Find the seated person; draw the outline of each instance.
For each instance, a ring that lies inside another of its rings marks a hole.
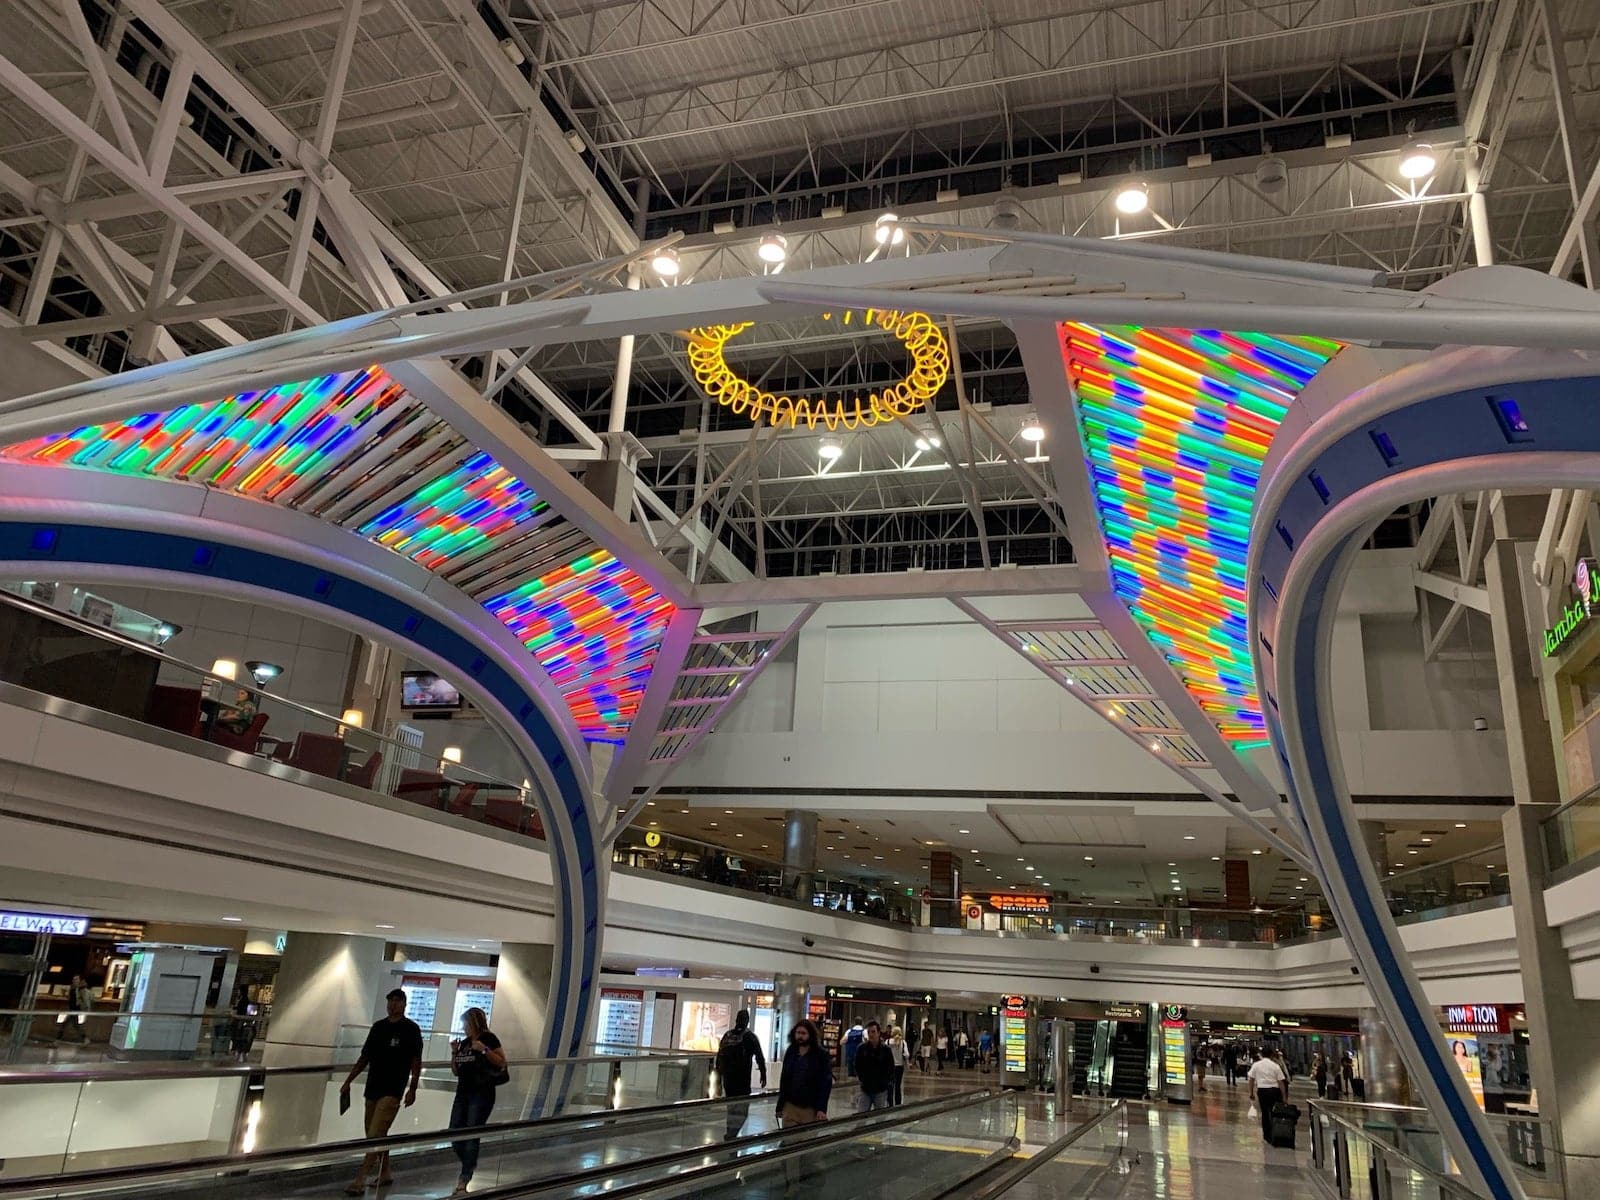
[[[214,724],[234,734],[243,734],[248,731],[258,712],[257,698],[246,689],[238,688],[233,699],[222,701],[214,719]]]

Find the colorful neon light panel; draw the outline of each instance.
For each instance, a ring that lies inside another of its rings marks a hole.
[[[305,508],[440,575],[470,574],[490,555],[514,561],[554,524],[554,515],[530,487],[487,454],[464,444],[442,421],[410,418],[422,410],[386,373],[373,367],[34,439],[0,449],[0,459],[192,482],[292,508]],[[631,725],[673,607],[630,570],[583,537],[541,576],[502,582],[470,593],[528,647],[560,690],[584,738],[621,742]],[[339,498],[374,491],[373,474],[422,444],[440,446],[424,463],[354,505]],[[575,540],[557,536],[552,543],[572,546]]]
[[[1076,392],[1081,432],[1115,591],[1227,741],[1238,751],[1267,743],[1248,645],[1245,573],[1251,516],[1262,463],[1287,407],[1341,345],[1325,339],[1228,332],[1064,323],[1060,330],[1066,365]]]

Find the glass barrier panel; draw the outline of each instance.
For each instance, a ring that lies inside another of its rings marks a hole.
[[[545,833],[526,782],[500,779],[458,762],[423,758],[420,748],[289,700],[251,682],[225,678],[127,636],[10,592],[0,592],[0,682],[97,710],[245,757],[231,762],[304,782],[331,781],[369,793],[374,792],[542,842]]]
[[[650,1193],[653,1200],[683,1197],[710,1200],[758,1195],[801,1195],[819,1200],[850,1200],[869,1195],[878,1200],[909,1200],[936,1195],[989,1169],[997,1156],[1009,1154],[1018,1130],[1019,1106],[1015,1094],[1007,1092],[990,1096],[979,1102],[885,1127],[871,1121],[853,1137],[806,1149],[776,1160],[751,1157],[736,1174],[729,1172],[704,1179],[668,1181]]]
[[[573,1194],[610,1190],[632,1164],[640,1164],[633,1182],[705,1165],[707,1155],[737,1154],[741,1148],[723,1148],[727,1119],[721,1102],[634,1114],[603,1113],[575,1120],[435,1132],[380,1151],[364,1146],[329,1146],[273,1162],[245,1156],[221,1164],[175,1169],[122,1185],[52,1179],[19,1193],[19,1200],[63,1199],[93,1196],[105,1200],[183,1196],[193,1200],[230,1200],[242,1194],[287,1199],[338,1195],[362,1173],[368,1186],[391,1178],[397,1194],[446,1196],[471,1163],[474,1190],[544,1184],[570,1177]],[[642,1165],[671,1153],[684,1155],[676,1163]]]
[[[232,1150],[248,1077],[244,1072],[178,1077],[149,1074],[134,1078],[12,1084],[0,1076],[0,1178],[85,1171],[226,1154]]]
[[[129,1014],[112,1010],[78,1011],[64,1008],[0,1010],[0,1062],[11,1067],[73,1066],[88,1067],[132,1060],[147,1062],[210,1060],[232,1061],[235,1017],[227,1011],[199,1013],[137,1013],[144,1032],[164,1024],[178,1024],[184,1034],[171,1049],[154,1051],[140,1050],[136,1055],[124,1048]]]
[[[1548,870],[1555,871],[1600,853],[1600,790],[1568,804],[1543,823],[1544,839]]]

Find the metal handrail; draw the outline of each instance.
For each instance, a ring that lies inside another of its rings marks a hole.
[[[349,1072],[356,1060],[344,1062],[295,1066],[269,1067],[245,1064],[206,1065],[194,1066],[187,1063],[155,1064],[144,1062],[121,1064],[129,1069],[119,1070],[110,1065],[82,1068],[71,1066],[58,1069],[24,1070],[0,1069],[0,1085],[43,1083],[124,1081],[149,1077],[163,1079],[244,1076],[254,1079],[325,1074],[337,1076]],[[509,1059],[507,1067],[527,1069],[628,1061],[647,1055],[597,1054],[570,1058]],[[682,1051],[670,1056],[688,1061],[714,1060],[715,1055],[707,1052]],[[422,1062],[422,1069],[448,1069],[452,1063],[448,1059]]]
[[[74,614],[64,612],[10,592],[0,591],[0,603],[28,611],[53,622],[93,636],[100,640],[113,643],[202,677],[251,694],[261,700],[269,700],[276,706],[294,710],[336,727],[358,730],[358,739],[369,739],[394,749],[395,753],[416,751],[417,747],[396,740],[365,726],[354,726],[334,715],[236,680],[228,680],[203,667],[120,633],[86,621]],[[452,763],[449,769],[516,790],[522,790],[517,785],[457,763]]]
[[[1504,855],[1505,845],[1503,840],[1473,851],[1465,852],[1452,857],[1400,871],[1383,880],[1383,887],[1387,888],[1415,875],[1464,862],[1497,851]]]
[[[353,1139],[310,1147],[294,1147],[248,1155],[218,1155],[177,1164],[169,1162],[102,1168],[64,1175],[36,1176],[0,1181],[0,1196],[21,1200],[68,1196],[78,1189],[101,1191],[123,1184],[147,1184],[155,1180],[175,1183],[215,1175],[218,1171],[249,1172],[284,1164],[319,1165],[322,1161],[341,1162],[372,1150],[394,1151],[469,1138],[502,1138],[534,1130],[563,1130],[585,1124],[640,1122],[670,1113],[711,1109],[776,1093],[755,1091],[751,1097],[723,1097],[672,1102],[630,1109],[612,1109],[454,1129],[441,1129],[412,1134]],[[693,1153],[705,1154],[703,1146]]]
[[[1459,1180],[1440,1174],[1427,1165],[1396,1147],[1375,1137],[1336,1112],[1330,1111],[1330,1104],[1341,1103],[1312,1100],[1308,1102],[1309,1112],[1341,1128],[1384,1156],[1402,1164],[1439,1188],[1441,1198],[1449,1195],[1461,1200],[1483,1200],[1480,1196],[1469,1189]],[[1401,1111],[1426,1112],[1426,1110],[1397,1105],[1376,1103],[1359,1107]]]
[[[1071,1147],[1113,1116],[1119,1114],[1124,1124],[1119,1136],[1118,1156],[1122,1153],[1126,1140],[1127,1099],[1118,1099],[1115,1103],[1090,1120],[1070,1131],[1037,1153],[1007,1169],[974,1191],[963,1190],[968,1186],[960,1183],[935,1196],[932,1200],[949,1200],[959,1194],[963,1200],[996,1200]]]

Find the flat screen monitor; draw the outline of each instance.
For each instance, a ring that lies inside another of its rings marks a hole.
[[[402,692],[402,707],[409,709],[459,709],[463,703],[460,692],[437,674],[429,671],[406,671],[401,674]]]

